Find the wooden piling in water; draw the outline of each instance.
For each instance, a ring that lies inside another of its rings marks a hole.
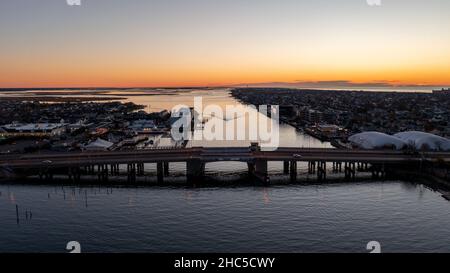
[[[16,205],[16,220],[18,224],[19,222],[19,211],[17,203]]]

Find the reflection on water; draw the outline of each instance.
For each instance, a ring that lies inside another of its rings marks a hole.
[[[185,105],[189,107],[194,107],[194,97],[198,96],[202,98],[203,106],[206,107],[209,105],[219,105],[225,112],[226,106],[233,105],[241,105],[230,94],[228,89],[216,89],[212,90],[205,90],[177,91],[176,96],[162,92],[157,95],[149,96],[131,96],[125,101],[147,106],[146,110],[150,112],[159,111],[166,109],[169,110],[178,105]],[[322,142],[314,138],[299,132],[291,126],[285,124],[281,124],[280,129],[280,146],[287,147],[314,147],[329,148],[333,146],[328,142]],[[219,147],[224,147],[249,146],[251,141],[246,138],[248,140],[240,141],[194,141],[188,145],[190,146]],[[224,118],[225,123],[232,123],[236,124],[236,130],[245,130],[248,134],[248,128],[239,128],[237,126],[243,118],[248,124],[245,114],[235,119],[228,117]],[[259,118],[266,119],[260,113]]]
[[[186,189],[178,188],[87,188],[15,185],[0,185],[0,216],[2,220],[0,227],[0,251],[24,251],[65,252],[66,243],[73,240],[81,242],[83,251],[92,252],[272,252],[365,252],[366,243],[375,239],[382,244],[383,251],[389,252],[450,251],[450,204],[436,193],[418,185],[394,181],[381,183],[371,182],[348,184],[284,186],[266,188],[254,187]],[[19,223],[16,222],[15,204],[19,207]],[[32,212],[32,218],[26,215],[26,211]]]

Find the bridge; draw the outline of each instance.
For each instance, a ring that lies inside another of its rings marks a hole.
[[[371,172],[374,178],[385,177],[389,170],[402,167],[419,168],[426,164],[445,164],[450,162],[450,152],[428,152],[414,153],[402,151],[382,150],[323,149],[319,148],[279,148],[273,151],[265,151],[255,144],[250,147],[240,147],[212,148],[200,147],[173,149],[128,151],[82,152],[59,153],[55,154],[7,155],[0,156],[0,176],[13,176],[18,177],[37,176],[46,181],[51,181],[54,174],[65,174],[70,181],[79,182],[83,176],[94,175],[98,176],[99,182],[107,182],[110,177],[126,175],[130,183],[136,182],[136,177],[145,175],[145,163],[155,163],[157,167],[157,179],[159,183],[164,183],[164,177],[168,175],[170,163],[179,162],[186,163],[187,182],[193,183],[202,179],[205,174],[205,164],[212,162],[234,161],[247,163],[249,175],[264,183],[269,183],[268,162],[283,162],[283,170],[293,183],[297,180],[297,162],[307,162],[309,174],[316,174],[319,181],[326,180],[329,169],[333,172],[344,172],[346,179],[354,179],[357,171]],[[122,171],[125,164],[126,172]]]

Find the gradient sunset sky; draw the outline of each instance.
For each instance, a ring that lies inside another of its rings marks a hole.
[[[0,0],[0,87],[71,87],[206,86],[272,82],[302,82],[343,81],[362,83],[385,83],[397,85],[450,85],[450,0],[382,0],[382,6],[370,7],[365,0],[82,0],[82,6],[68,6],[65,0]]]

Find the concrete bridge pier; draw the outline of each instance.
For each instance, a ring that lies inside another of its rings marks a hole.
[[[369,171],[368,163],[362,162],[358,163],[357,164],[357,171],[360,172],[365,172]]]
[[[312,161],[311,161],[309,162],[308,163],[308,174],[315,174],[316,172],[316,162]]]
[[[356,164],[353,162],[346,162],[345,165],[344,169],[345,175],[345,179],[348,180],[354,180],[356,175]]]
[[[189,160],[186,162],[187,166],[186,170],[187,174],[187,180],[188,184],[194,184],[197,182],[201,182],[203,179],[205,172],[205,163],[200,160]]]
[[[255,167],[255,174],[258,179],[265,184],[270,184],[269,178],[268,175],[268,164],[267,160],[256,160]]]
[[[78,167],[75,168],[74,177],[76,183],[77,181],[77,183],[81,181],[81,169]]]
[[[373,165],[371,169],[372,169],[372,178],[375,179],[385,179],[386,177],[386,169],[384,165],[384,164],[382,165]]]
[[[79,167],[69,167],[68,170],[68,177],[71,182],[79,182],[81,179],[81,171]]]
[[[68,177],[69,181],[73,181],[72,168],[73,167],[69,167],[68,170]]]
[[[136,165],[134,164],[127,164],[127,181],[130,183],[135,183],[136,181]]]
[[[94,175],[95,173],[95,166],[93,165],[89,165],[85,167],[86,171],[86,174],[90,175]]]
[[[333,167],[332,171],[335,173],[339,173],[342,172],[342,162],[333,162]]]
[[[288,161],[284,161],[283,164],[283,172],[285,175],[289,174],[289,168],[290,162]]]
[[[297,181],[297,161],[291,161],[290,164],[290,179],[291,183],[296,183]]]
[[[164,180],[164,163],[162,162],[158,162],[157,165],[157,183],[159,184],[163,184]]]
[[[255,173],[255,163],[251,162],[249,162],[247,163],[248,169],[248,175],[249,177],[253,177]]]
[[[111,170],[111,175],[116,176],[120,175],[120,170],[119,166],[121,165],[117,164],[111,164],[110,168]]]
[[[317,173],[318,181],[325,181],[326,179],[326,162],[322,161],[324,162],[319,162],[318,164],[318,168]]]
[[[163,166],[164,170],[164,176],[168,176],[170,175],[169,168],[169,162],[164,162]]]
[[[47,170],[43,170],[42,173],[41,179],[44,179],[44,181],[49,181],[53,180],[53,174],[51,169],[45,169]]]
[[[98,178],[99,182],[108,182],[109,178],[109,176],[108,165],[106,164],[100,164],[102,165],[98,165]]]
[[[137,163],[136,166],[136,175],[139,176],[144,176],[144,164],[142,163]]]
[[[39,179],[40,180],[42,181],[44,177],[44,174],[42,170],[43,169],[39,169],[38,173]]]

